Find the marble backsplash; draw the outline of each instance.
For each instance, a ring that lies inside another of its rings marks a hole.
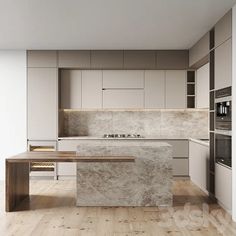
[[[126,110],[122,111],[118,110],[110,111],[112,110],[91,110],[79,111],[65,110],[60,112],[60,132],[59,136],[67,137],[74,136],[86,136],[101,137],[106,133],[137,133],[146,136],[174,136],[178,137],[180,136],[198,138],[208,138],[208,109],[184,109],[182,110],[132,110],[128,111]]]

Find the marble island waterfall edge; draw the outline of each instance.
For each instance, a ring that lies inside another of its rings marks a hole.
[[[81,144],[78,148],[78,155],[96,156],[100,155],[105,156],[111,155],[118,156],[127,155],[136,157],[135,162],[121,162],[117,163],[113,162],[101,162],[79,163],[77,165],[77,206],[171,206],[173,201],[172,186],[173,177],[172,176],[172,147],[168,144],[163,142],[141,141],[118,141],[120,142],[99,141],[91,140],[85,144]]]

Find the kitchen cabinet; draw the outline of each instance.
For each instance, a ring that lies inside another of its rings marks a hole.
[[[178,176],[184,177],[188,177],[189,175],[189,144],[188,140],[184,140],[178,139],[180,140],[174,140],[167,139],[163,140],[156,140],[160,142],[165,142],[172,146],[173,150],[173,162],[172,160],[173,176],[179,177]]]
[[[28,93],[27,100],[28,98],[28,140],[57,140],[57,118],[58,108],[57,97],[58,86],[57,82],[58,78],[57,68],[28,68],[28,77],[27,81]]]
[[[209,63],[207,63],[207,64],[199,68],[196,72],[196,108],[209,108]]]
[[[232,86],[232,39],[229,39],[218,47],[218,48],[215,49],[215,88],[216,90],[224,88],[230,86]]]
[[[166,98],[165,96],[166,104],[166,108],[186,108],[186,71],[182,70],[167,70],[166,73]]]
[[[145,73],[145,108],[165,108],[165,71],[163,70],[146,70]]]
[[[228,211],[231,211],[232,209],[232,170],[217,163],[215,165],[215,195],[220,204]]]
[[[172,161],[173,167],[173,176],[179,176],[184,177],[185,175],[185,177],[189,176],[189,160],[186,158],[173,158],[173,163]]]
[[[123,51],[121,50],[93,50],[95,51],[91,51],[91,68],[100,69],[122,69],[123,67]]]
[[[102,71],[100,70],[83,70],[82,73],[82,108],[102,108]]]
[[[77,109],[81,108],[82,100],[81,90],[82,88],[82,72],[79,70],[70,70],[62,69],[60,75],[60,108],[63,109]]]
[[[57,51],[49,50],[30,50],[28,51],[27,52],[27,66],[30,67],[42,67],[46,68],[48,67],[53,68],[57,67]]]
[[[217,47],[221,44],[227,40],[231,37],[232,37],[232,10],[231,10],[226,14],[216,23],[215,28],[215,47]]]
[[[153,50],[128,50],[124,51],[124,69],[155,69],[156,65],[156,58],[155,51]]]
[[[188,69],[189,65],[189,54],[188,50],[159,50],[157,51],[156,52],[156,69],[163,70],[165,70]]]
[[[88,50],[62,50],[58,51],[58,66],[61,68],[72,68],[70,69],[77,68],[90,68],[90,51]]]
[[[209,52],[209,32],[208,32],[191,48],[190,47],[189,54],[189,67],[196,67],[198,68],[197,64],[201,65],[202,63],[201,61],[204,61],[205,63],[205,58],[208,56]]]
[[[143,89],[116,89],[114,90],[110,89],[108,90],[103,90],[103,108],[116,108],[120,109],[131,108],[144,108],[144,93]]]
[[[208,188],[209,164],[209,144],[204,144],[197,142],[193,140],[189,140],[189,174],[192,182],[205,192],[208,192]]]
[[[57,163],[57,176],[59,179],[65,177],[69,177],[74,176],[75,178],[76,174],[76,163]],[[76,151],[78,144],[79,146],[79,141],[77,140],[59,140],[58,143],[58,151]]]
[[[104,70],[103,73],[103,88],[115,88],[122,89],[120,88],[129,89],[127,88],[131,89],[144,88],[144,71],[142,70]]]

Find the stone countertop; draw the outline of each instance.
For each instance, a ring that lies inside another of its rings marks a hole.
[[[190,138],[183,135],[181,136],[176,136],[160,135],[158,136],[146,136],[142,138],[105,138],[101,137],[85,136],[80,136],[62,137],[58,137],[58,140],[189,140]],[[195,137],[195,140],[208,139],[208,137]]]
[[[197,143],[201,145],[203,145],[209,147],[209,139],[203,139],[205,140],[201,139],[189,138],[190,141]]]

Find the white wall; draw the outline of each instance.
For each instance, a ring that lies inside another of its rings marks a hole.
[[[0,51],[0,106],[1,110],[0,121],[0,165],[0,179],[5,179],[5,158],[18,153],[25,151],[27,147],[26,124],[26,51]]]
[[[232,161],[232,217],[235,222],[236,222],[236,158],[235,160],[236,154],[236,5],[235,5],[232,12],[233,16],[232,23],[232,60],[233,58],[232,65],[232,114]]]
[[[203,66],[196,71],[196,107],[199,108],[208,108],[209,106],[209,63],[207,63],[207,64]]]

